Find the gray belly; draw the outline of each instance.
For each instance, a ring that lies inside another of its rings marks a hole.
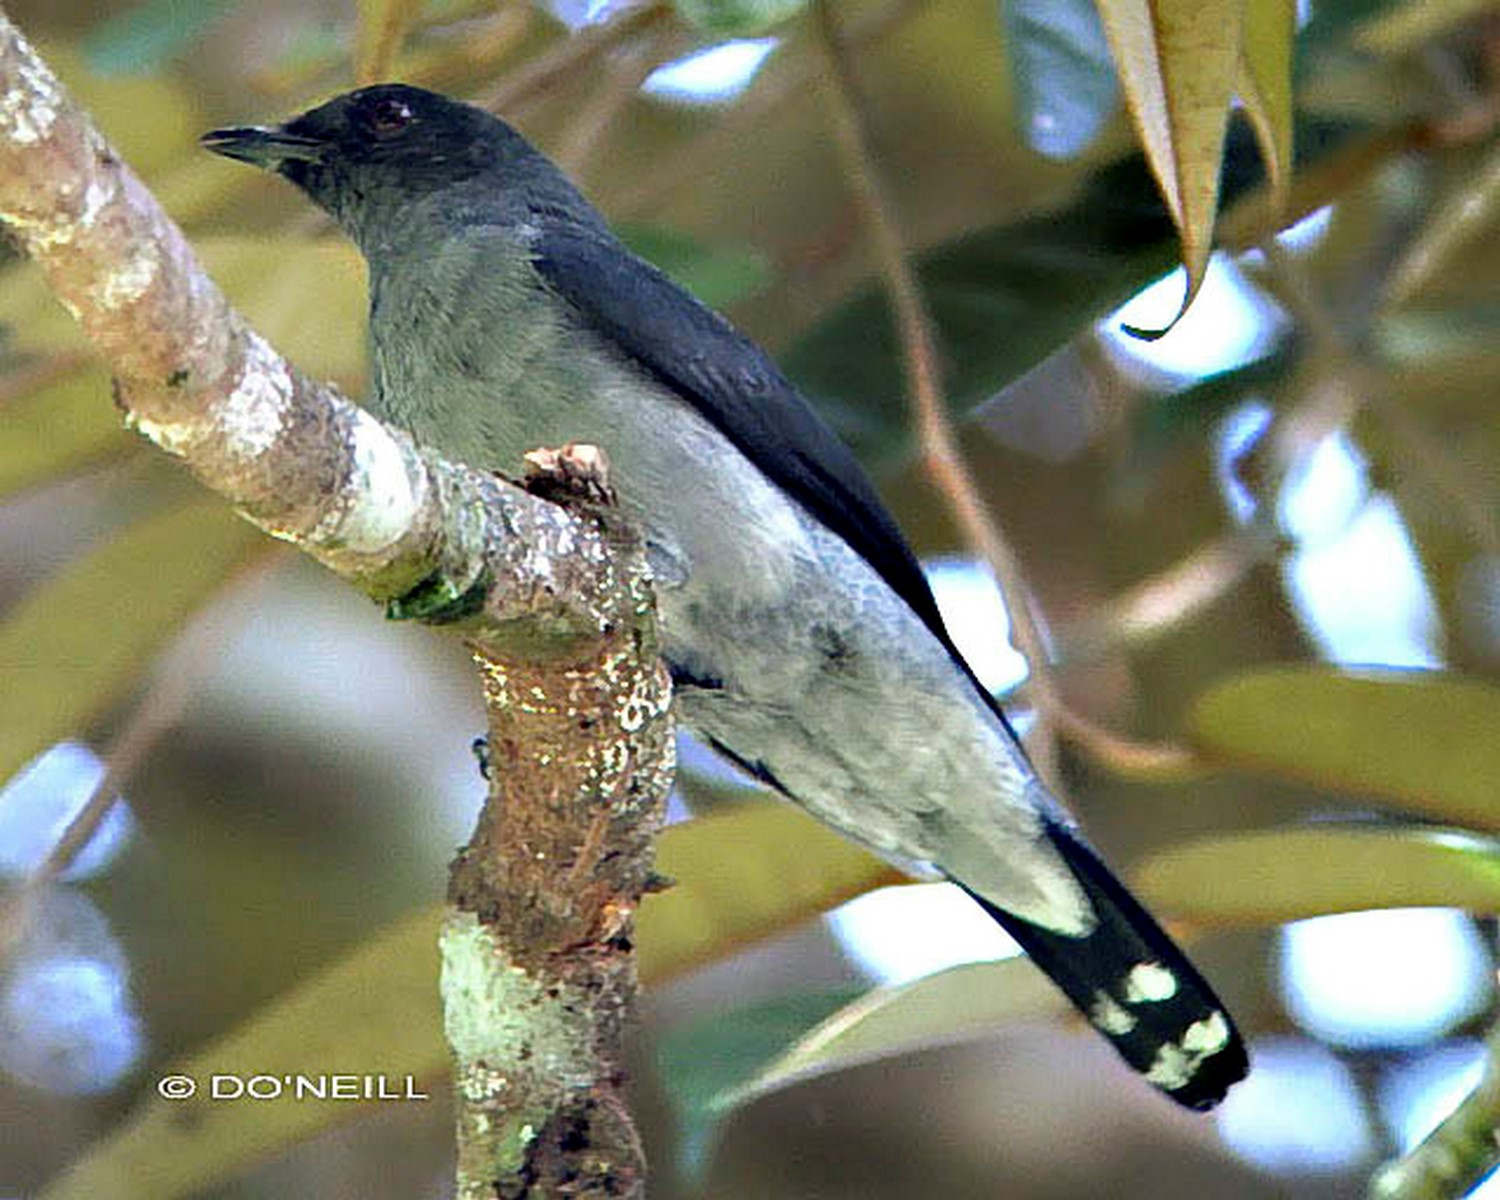
[[[465,378],[438,352],[410,359],[434,369],[437,377],[393,379],[387,368],[374,407],[435,448],[473,465],[516,475],[526,450],[578,441],[604,447],[623,511],[644,530],[657,585],[665,653],[679,681],[677,706],[681,719],[822,819],[878,852],[902,862],[937,862],[1016,912],[1044,915],[1050,923],[1082,901],[1064,867],[1039,872],[1032,774],[1020,751],[937,639],[865,561],[786,496],[686,403],[642,375],[594,353],[574,352],[563,371],[516,371],[514,378]]]

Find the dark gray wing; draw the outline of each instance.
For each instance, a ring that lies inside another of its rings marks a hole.
[[[534,247],[535,266],[547,282],[604,336],[711,422],[765,475],[864,558],[952,652],[953,648],[922,570],[896,524],[848,448],[816,414],[763,350],[719,316],[601,230],[557,223],[544,224]]]

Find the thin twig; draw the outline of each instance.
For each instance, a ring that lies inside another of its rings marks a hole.
[[[1053,710],[1059,731],[1093,761],[1121,776],[1137,780],[1155,782],[1182,782],[1203,777],[1211,769],[1201,757],[1189,748],[1176,743],[1125,738],[1102,726],[1070,706],[1064,704]]]
[[[1310,334],[1313,348],[1337,386],[1327,389],[1327,410],[1304,413],[1301,422],[1284,423],[1285,435],[1297,441],[1279,448],[1283,461],[1290,462],[1333,430],[1347,426],[1362,408],[1392,426],[1397,448],[1437,491],[1446,496],[1478,547],[1492,551],[1500,539],[1500,527],[1492,501],[1466,467],[1413,418],[1398,398],[1391,395],[1384,375],[1370,368],[1324,305],[1301,262],[1273,238],[1264,243],[1266,261],[1279,297]]]
[[[601,84],[594,90],[581,110],[571,118],[565,137],[554,150],[553,157],[574,180],[582,180],[598,146],[627,106],[637,97],[641,85],[656,67],[680,53],[689,38],[686,30],[663,26],[649,29],[611,61]]]
[[[1060,702],[1045,643],[1017,557],[975,490],[951,429],[942,392],[934,329],[899,231],[895,208],[877,164],[849,54],[829,0],[817,0],[813,8],[829,69],[828,108],[847,173],[864,214],[898,326],[913,417],[924,466],[952,510],[967,541],[993,569],[1007,605],[1015,644],[1029,665],[1028,692],[1038,711],[1031,747],[1037,768],[1050,785],[1057,785],[1055,722]]]
[[[660,3],[648,3],[626,11],[611,21],[566,37],[552,50],[537,57],[475,97],[472,102],[492,111],[512,116],[520,109],[538,100],[571,76],[589,66],[615,46],[673,17],[670,7]]]
[[[1242,581],[1255,566],[1273,559],[1281,541],[1273,523],[1258,521],[1215,536],[1177,562],[1108,601],[1084,619],[1058,633],[1058,661],[1068,667],[1095,660],[1123,646],[1139,646],[1153,642],[1229,592]]]
[[[618,194],[611,211],[637,218],[651,213],[657,206],[722,161],[729,150],[745,141],[757,126],[790,103],[804,98],[804,94],[822,79],[818,55],[795,57],[796,39],[791,36],[776,56],[787,55],[791,61],[768,68],[713,127],[670,152],[665,161],[654,165],[648,177],[634,187]],[[920,12],[932,0],[895,0],[882,8],[854,16],[845,32],[846,45],[855,49],[886,36]]]

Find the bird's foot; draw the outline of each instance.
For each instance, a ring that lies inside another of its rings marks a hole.
[[[539,448],[524,454],[526,471],[521,483],[531,494],[566,506],[571,501],[581,501],[591,507],[613,507],[617,497],[609,478],[610,470],[608,458],[602,448],[591,444],[570,442],[557,449]]]

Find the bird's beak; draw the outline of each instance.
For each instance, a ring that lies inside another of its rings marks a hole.
[[[203,134],[199,143],[213,152],[271,170],[279,170],[285,163],[318,161],[327,147],[321,140],[289,132],[281,127],[250,126],[219,129]]]

